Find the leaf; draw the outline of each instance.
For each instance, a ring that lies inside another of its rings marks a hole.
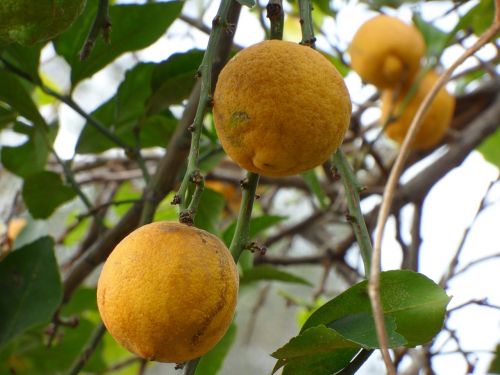
[[[241,5],[246,6],[250,8],[251,8],[256,5],[255,0],[237,0]]]
[[[47,171],[43,171],[29,176],[25,179],[22,191],[23,199],[28,209],[33,217],[43,219],[48,218],[61,204],[69,201],[76,197],[76,192],[70,187],[64,184],[59,174]]]
[[[4,344],[22,332],[35,325],[49,322],[60,303],[62,296],[62,288],[57,263],[54,254],[54,241],[49,237],[44,237],[9,254],[0,264],[0,304],[0,345]]]
[[[213,191],[209,189],[204,189],[202,194],[195,218],[194,222],[196,227],[203,229],[216,235],[218,235],[219,231],[218,227],[220,215],[223,209],[225,204],[224,199],[222,195]]]
[[[42,44],[37,45],[29,47],[24,47],[17,43],[13,43],[8,46],[5,49],[1,54],[3,59],[7,61],[12,65],[18,69],[29,75],[30,78],[36,82],[40,80],[38,72]]]
[[[15,147],[7,146],[2,147],[1,152],[1,160],[4,167],[13,173],[21,177],[26,177],[37,172],[43,171],[49,154],[49,150],[45,139],[45,135],[38,129],[35,129],[31,134],[27,141],[23,144]]]
[[[415,13],[413,19],[415,24],[422,34],[425,42],[426,48],[426,56],[431,57],[438,59],[449,42],[450,40],[450,35],[435,26],[431,23],[425,22],[419,13]]]
[[[239,284],[244,285],[252,282],[265,280],[278,281],[301,284],[309,286],[313,285],[307,280],[301,277],[297,276],[293,274],[279,269],[269,265],[260,265],[249,269],[245,271],[241,279]]]
[[[260,216],[251,218],[250,222],[249,233],[249,239],[253,239],[259,234],[264,231],[276,224],[286,219],[287,218],[283,216],[273,215],[264,215]],[[236,225],[236,219],[224,232],[222,238],[225,244],[228,246],[232,240],[235,231]]]
[[[55,40],[55,47],[57,52],[64,57],[71,67],[71,80],[74,86],[83,79],[92,76],[125,52],[140,50],[150,45],[163,35],[179,14],[185,2],[176,1],[157,3],[114,5],[110,7],[109,13],[112,24],[110,39],[110,44],[105,44],[102,38],[98,39],[89,57],[83,61],[79,61],[79,50],[83,45],[92,22],[95,16],[97,1],[89,1],[84,15],[77,20],[70,29]]]
[[[196,81],[196,73],[203,59],[204,51],[198,50],[191,50],[184,53],[180,53],[174,54],[164,61],[156,65],[154,69],[151,82],[153,94],[149,101],[148,105],[150,113],[155,113],[167,108],[173,104],[181,104],[183,100],[188,97]]]
[[[216,375],[221,367],[236,337],[236,333],[237,329],[235,324],[233,322],[224,336],[211,351],[201,357],[201,359],[195,371],[195,375]]]
[[[446,307],[450,299],[442,289],[424,275],[407,270],[381,272],[381,278],[380,291],[384,316],[394,317],[398,331],[407,341],[407,347],[411,347],[428,342],[442,329]],[[350,288],[324,305],[311,315],[304,325],[302,331],[321,324],[329,325],[336,320],[360,313],[372,314],[371,306],[367,290],[367,281],[363,281]]]
[[[374,321],[373,315],[369,313],[358,313],[334,321],[327,325],[335,330],[344,337],[364,348],[374,349],[379,348],[379,344]],[[394,348],[402,346],[407,343],[404,337],[396,332],[396,326],[394,316],[385,316],[384,319],[387,335],[389,348]]]
[[[485,160],[496,166],[500,169],[500,129],[497,129],[494,133],[489,136],[477,147],[477,151],[479,151]]]
[[[300,335],[291,339],[287,344],[270,355],[279,360],[273,370],[273,374],[280,368],[286,365],[283,374],[306,375],[330,375],[344,368],[351,360],[359,350],[356,344],[344,338],[334,330],[326,327],[323,324],[306,330]]]
[[[450,39],[460,30],[472,29],[476,35],[480,35],[492,24],[494,17],[495,11],[494,6],[494,2],[489,0],[481,0],[478,4],[468,11],[467,13],[460,17],[459,21],[455,27],[450,34],[451,34]]]
[[[302,174],[302,177],[306,183],[309,189],[315,196],[319,203],[321,209],[325,209],[328,204],[328,198],[325,193],[321,186],[315,170],[309,170]]]
[[[4,70],[0,70],[0,82],[2,83],[0,86],[0,101],[3,101],[7,103],[27,119],[31,121],[36,125],[46,126],[46,122],[40,114],[30,95],[27,91],[25,87],[16,76]]]

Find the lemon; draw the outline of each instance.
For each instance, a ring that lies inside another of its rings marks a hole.
[[[221,71],[214,94],[214,120],[217,133],[223,148],[230,158],[246,170],[268,176],[287,176],[297,174],[315,167],[326,161],[342,142],[350,121],[351,105],[349,94],[341,76],[333,65],[322,55],[309,47],[290,42],[275,40],[268,40],[244,49],[234,56]]]
[[[103,321],[110,334],[127,349],[146,359],[167,362],[181,363],[198,357],[208,352],[223,337],[233,318],[238,294],[238,273],[232,257],[225,245],[215,236],[205,231],[174,222],[157,222],[140,227],[131,233],[118,244],[106,261],[98,282],[97,295],[98,307]]]
[[[85,0],[1,0],[0,3],[0,44],[15,42],[25,45],[31,45],[50,40],[66,30],[81,13],[85,5]]]
[[[408,25],[397,18],[384,15],[379,15],[367,21],[357,30],[349,47],[352,68],[363,80],[380,88],[392,88],[399,84],[404,84],[412,81],[419,69],[421,60],[425,53],[425,42],[419,30],[413,26]]]
[[[385,130],[386,135],[397,142],[402,144],[411,123],[425,97],[439,78],[439,75],[434,71],[430,71],[422,79],[415,93],[404,109],[403,104],[407,91],[403,91],[395,98],[394,92],[387,90],[382,94],[381,118],[382,124],[386,121],[390,113],[396,116],[395,120],[389,122]],[[418,132],[412,144],[413,149],[425,150],[429,149],[437,145],[443,138],[452,121],[455,105],[455,98],[447,92],[444,87],[439,90],[437,95],[431,103],[423,118]]]

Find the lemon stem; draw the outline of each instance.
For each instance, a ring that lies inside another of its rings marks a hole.
[[[271,26],[270,29],[270,39],[282,40],[283,36],[284,16],[282,5],[282,0],[270,0],[266,8],[267,12],[267,18],[269,18]]]
[[[187,208],[187,196],[188,186],[194,172],[198,170],[199,146],[203,125],[203,120],[207,109],[212,103],[212,84],[211,80],[215,51],[220,40],[220,35],[223,31],[233,33],[235,26],[228,23],[228,16],[232,0],[223,0],[215,17],[212,22],[212,30],[210,34],[208,44],[200,67],[198,73],[201,79],[201,89],[200,98],[193,123],[190,127],[190,131],[192,131],[190,150],[188,157],[187,169],[178,192],[176,202],[180,203],[181,212]]]
[[[96,16],[90,30],[85,42],[80,52],[80,60],[86,59],[89,55],[99,35],[102,31],[103,38],[105,42],[109,42],[109,32],[111,28],[111,23],[109,17],[109,0],[99,0]]]
[[[315,48],[315,43],[316,39],[314,35],[314,30],[312,18],[312,4],[310,0],[299,0],[299,11],[302,36],[301,44],[311,46],[309,47]]]
[[[349,213],[347,215],[347,220],[351,223],[357,241],[359,246],[364,265],[365,275],[368,275],[371,265],[371,260],[372,246],[369,233],[361,211],[359,194],[363,189],[357,180],[344,154],[339,148],[333,156],[333,163],[341,177],[344,188]]]
[[[249,171],[246,178],[242,184],[243,189],[242,200],[236,226],[234,235],[229,249],[236,263],[237,263],[240,256],[249,243],[249,233],[250,221],[256,190],[260,176]]]

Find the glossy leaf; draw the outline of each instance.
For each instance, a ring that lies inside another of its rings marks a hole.
[[[4,344],[25,330],[36,325],[49,322],[60,303],[62,296],[62,290],[58,267],[54,254],[54,241],[48,237],[43,237],[9,254],[0,264],[0,304],[0,345]]]
[[[273,373],[277,371],[280,367],[286,366],[283,374],[312,375],[330,375],[340,370],[346,366],[359,350],[356,344],[344,338],[334,330],[326,327],[323,324],[318,326],[310,328],[297,337],[293,338],[284,346],[273,353],[271,355],[279,360],[274,368]]]
[[[253,282],[266,280],[269,281],[279,281],[283,282],[300,284],[309,286],[313,286],[309,281],[301,277],[288,272],[269,265],[260,265],[249,269],[245,271],[243,275],[240,280],[240,284],[243,285]]]
[[[439,332],[443,324],[445,312],[449,299],[443,289],[438,286],[424,275],[407,270],[400,270],[396,271],[389,271],[381,273],[381,279],[380,290],[384,316],[394,317],[398,333],[406,339],[408,348],[428,342]],[[363,281],[350,288],[324,305],[311,315],[304,325],[302,331],[321,324],[328,325],[337,320],[361,313],[372,314],[371,306],[367,291],[367,281]]]
[[[6,60],[10,64],[21,71],[27,74],[33,81],[37,82],[40,80],[38,71],[42,44],[38,44],[30,47],[25,47],[13,42],[2,52],[2,58]]]
[[[55,41],[56,51],[65,58],[72,68],[71,75],[71,80],[74,85],[83,79],[91,76],[103,68],[125,52],[140,50],[150,45],[162,36],[181,11],[183,5],[183,1],[176,1],[157,3],[114,5],[110,7],[109,13],[112,24],[109,46],[100,37],[86,60],[80,62],[79,51],[85,40],[91,24],[95,16],[97,1],[89,1],[84,15],[77,20],[69,30],[64,33]]]
[[[22,192],[23,199],[33,218],[40,219],[48,218],[60,205],[71,200],[76,196],[76,192],[70,187],[64,184],[59,174],[47,171],[43,171],[29,176],[25,179]]]
[[[429,57],[439,58],[447,45],[449,43],[450,37],[449,33],[444,32],[435,26],[431,23],[425,21],[419,14],[415,14],[413,18],[415,24],[421,32],[425,42],[426,48],[426,55]]]
[[[149,101],[148,105],[150,113],[155,113],[167,108],[173,104],[179,104],[188,97],[197,80],[196,75],[203,58],[204,51],[198,50],[191,50],[184,53],[174,54],[164,61],[156,65],[154,69],[151,82],[153,94]]]

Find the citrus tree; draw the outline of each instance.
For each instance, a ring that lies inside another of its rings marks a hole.
[[[5,1],[0,6],[0,119],[1,193],[0,284],[0,374],[281,374],[426,373],[499,372],[498,329],[500,302],[494,286],[498,284],[498,200],[500,157],[500,109],[497,36],[500,30],[500,5],[490,0],[463,2],[336,1],[304,0],[293,2],[248,0],[194,1]]]

